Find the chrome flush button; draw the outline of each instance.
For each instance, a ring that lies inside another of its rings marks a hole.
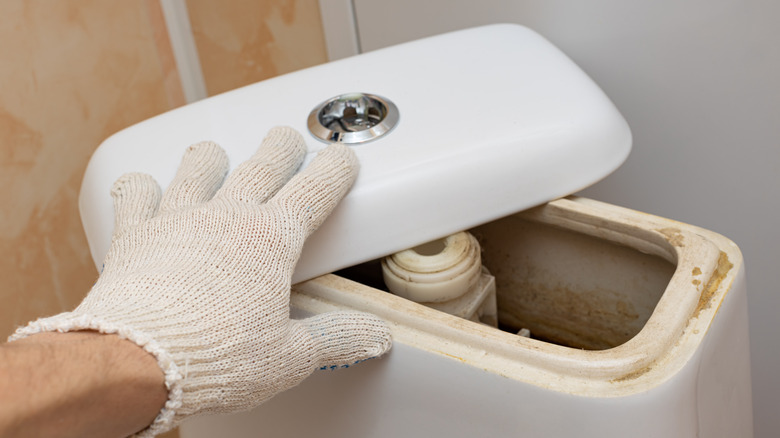
[[[355,144],[367,142],[380,137],[392,130],[399,120],[399,113],[397,108],[390,100],[376,95],[364,93],[350,93],[337,96],[324,102],[318,106],[308,115],[308,128],[315,137],[326,142],[336,142],[348,144]]]

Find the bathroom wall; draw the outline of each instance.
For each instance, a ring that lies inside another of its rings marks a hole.
[[[534,28],[575,60],[611,97],[632,127],[635,148],[625,164],[612,175],[582,194],[590,197],[702,226],[726,235],[739,245],[747,263],[755,432],[757,438],[777,437],[780,432],[780,376],[780,346],[777,314],[780,310],[775,261],[780,241],[780,84],[780,26],[780,2],[765,0],[687,0],[683,1],[601,0],[578,2],[559,0],[431,0],[424,2],[409,0],[353,0],[360,45],[364,51],[453,30],[491,23],[514,22]]]
[[[32,318],[70,309],[76,305],[96,279],[97,273],[89,255],[77,210],[77,199],[81,176],[91,153],[104,138],[126,126],[184,103],[160,8],[154,1],[116,2],[91,0],[49,2],[19,0],[0,2],[0,118],[0,278],[4,279],[0,293],[0,337],[5,338],[14,327]]]
[[[35,317],[69,309],[78,303],[97,277],[78,218],[77,199],[81,178],[90,155],[104,138],[127,126],[185,103],[163,13],[158,1],[111,2],[95,0],[76,0],[53,2],[19,0],[0,2],[0,127],[0,251],[0,277],[5,280],[0,293],[0,338],[9,335],[14,327]],[[188,0],[187,5],[209,95],[326,61],[318,3],[310,0],[234,0],[218,2]]]
[[[326,62],[327,58],[319,8],[316,0],[263,0],[234,0],[217,2],[210,0],[187,0],[188,11],[209,95],[216,94],[284,73]]]
[[[81,178],[92,151],[109,135],[128,126],[186,103],[160,0],[121,1],[89,0],[45,1],[9,0],[0,3],[0,188],[0,323],[0,339],[5,339],[15,327],[36,318],[74,308],[98,277],[80,224],[77,203]],[[208,94],[213,94],[325,61],[326,55],[317,0],[235,0],[221,1],[187,0],[186,4]]]

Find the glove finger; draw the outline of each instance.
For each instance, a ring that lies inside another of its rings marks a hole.
[[[120,232],[124,229],[136,226],[142,222],[147,220],[155,215],[159,206],[161,198],[161,191],[159,185],[150,175],[139,173],[128,173],[120,177],[112,186],[111,195],[113,199],[115,218],[114,223],[115,233]]]
[[[261,203],[265,202],[272,196],[290,179],[301,164],[306,154],[306,147],[303,137],[294,129],[287,127],[276,127],[271,129],[254,155],[231,173],[216,196],[225,197],[244,202]]]
[[[202,203],[211,199],[223,181],[228,169],[228,159],[226,154],[220,146],[213,142],[201,142],[191,146],[186,150],[181,163],[173,180],[163,196],[160,207],[160,212],[167,212]]]
[[[380,356],[389,350],[392,344],[390,330],[386,323],[374,315],[362,312],[350,311],[337,311],[322,314],[302,320],[290,322],[300,325],[310,335],[310,339],[314,344],[314,357],[318,358],[317,366],[322,369],[345,368],[360,362]]]
[[[303,170],[294,176],[271,200],[303,225],[308,235],[318,228],[346,194],[356,178],[359,166],[356,156],[350,148],[340,144],[332,144],[325,149],[319,152],[313,161]]]

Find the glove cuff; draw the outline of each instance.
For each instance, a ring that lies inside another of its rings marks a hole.
[[[58,332],[63,333],[75,331],[90,330],[106,334],[114,334],[123,339],[129,340],[154,356],[165,377],[165,384],[168,391],[168,399],[163,407],[151,425],[133,436],[139,438],[149,438],[173,429],[181,419],[177,418],[177,410],[181,408],[183,395],[182,386],[182,374],[170,354],[159,343],[143,332],[125,324],[113,322],[84,313],[66,312],[60,314],[30,322],[27,326],[18,328],[15,333],[8,338],[9,343],[38,333],[51,332]]]

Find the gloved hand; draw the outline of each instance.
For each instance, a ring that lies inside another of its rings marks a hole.
[[[189,147],[173,181],[162,197],[157,183],[147,174],[126,174],[114,184],[115,230],[102,274],[85,299],[74,311],[38,320],[17,331],[10,341],[43,331],[95,330],[129,339],[155,356],[164,373],[170,397],[155,422],[139,436],[152,436],[170,429],[186,418],[201,413],[249,410],[301,381],[317,368],[348,365],[386,353],[391,344],[388,327],[375,316],[358,312],[332,312],[301,320],[290,320],[289,311],[291,276],[306,238],[321,224],[354,182],[358,166],[354,153],[343,145],[332,145],[320,152],[310,165],[293,177],[307,150],[301,136],[291,128],[273,128],[254,156],[235,170],[222,185],[229,166],[226,154],[217,144],[206,142]]]

